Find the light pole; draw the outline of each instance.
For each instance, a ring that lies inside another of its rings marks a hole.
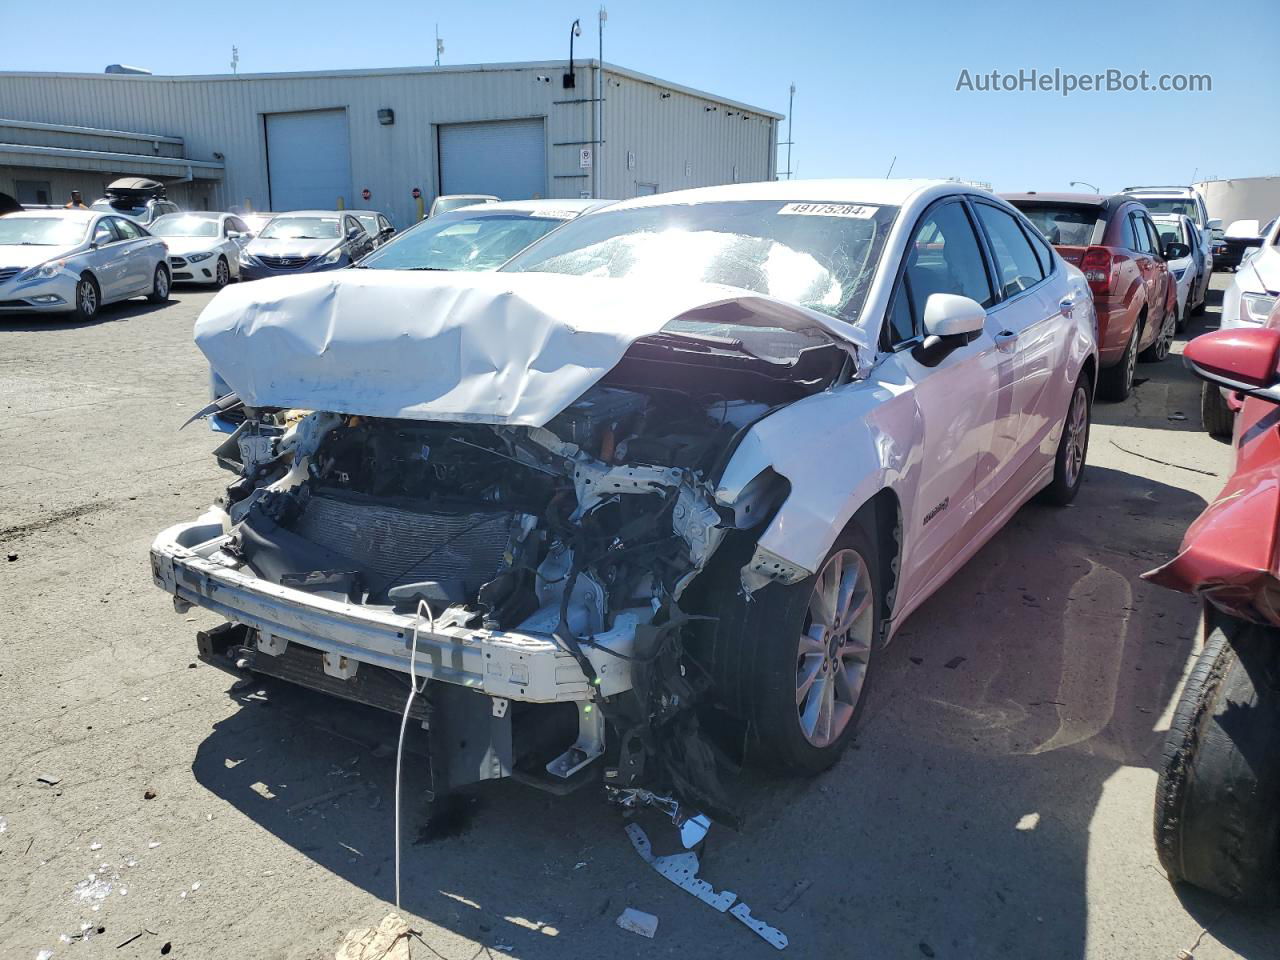
[[[570,89],[576,86],[573,63],[574,57],[574,39],[581,35],[581,31],[580,20],[575,19],[571,26],[569,56],[569,66],[568,71],[563,78],[563,89]]]
[[[1100,194],[1100,189],[1096,186],[1088,182],[1082,181],[1070,181],[1069,186],[1083,186],[1091,188],[1096,194]]]

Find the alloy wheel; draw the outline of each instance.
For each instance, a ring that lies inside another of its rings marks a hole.
[[[87,279],[83,279],[78,283],[77,296],[81,314],[85,317],[91,317],[96,313],[98,306],[98,297],[93,282]]]
[[[1074,487],[1084,466],[1089,431],[1088,408],[1088,398],[1084,387],[1078,385],[1073,396],[1066,425],[1067,436],[1066,443],[1066,458],[1064,466],[1065,481],[1068,487]]]
[[[162,267],[157,267],[154,285],[154,291],[157,299],[162,300],[167,298],[169,291],[169,280],[167,271]]]
[[[843,549],[830,556],[816,577],[798,646],[796,692],[796,705],[801,732],[811,745],[822,748],[833,744],[850,724],[863,689],[874,636],[874,602],[872,581],[865,560],[856,550]]]
[[[229,269],[225,261],[219,258],[216,268],[216,286],[220,288],[225,286],[230,282]]]
[[[1131,342],[1125,357],[1125,394],[1127,395],[1132,389],[1135,376],[1138,348],[1139,330],[1136,325],[1131,337]]]
[[[1158,339],[1157,354],[1157,360],[1165,360],[1169,354],[1175,334],[1176,322],[1176,314],[1167,310],[1161,331]]]

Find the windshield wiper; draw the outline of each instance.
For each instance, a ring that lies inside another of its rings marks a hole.
[[[700,335],[664,330],[643,338],[651,341],[664,342],[709,353],[726,351],[743,354],[761,359],[759,355],[746,348],[742,340],[731,337],[710,334]]]

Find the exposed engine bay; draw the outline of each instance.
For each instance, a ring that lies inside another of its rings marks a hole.
[[[612,372],[542,426],[393,419],[339,413],[243,407],[243,420],[216,452],[219,463],[237,475],[215,509],[222,535],[195,546],[204,533],[183,535],[209,572],[232,568],[262,593],[264,583],[309,596],[326,610],[402,623],[427,613],[423,633],[507,648],[537,638],[543,650],[578,666],[578,687],[566,686],[573,668],[555,665],[556,693],[538,684],[540,658],[501,667],[510,697],[484,696],[498,671],[487,661],[484,683],[447,677],[451,652],[437,649],[426,656],[428,682],[419,718],[441,744],[432,771],[437,793],[480,779],[510,775],[558,792],[603,778],[611,790],[672,797],[730,823],[736,819],[716,777],[717,751],[700,731],[697,706],[710,682],[685,643],[715,609],[681,602],[730,536],[749,540],[786,498],[789,485],[777,474],[765,473],[731,505],[715,502],[716,480],[746,431],[775,408],[828,387],[848,370],[848,353],[822,342],[785,364],[673,333],[639,340]],[[201,655],[218,665],[264,673],[391,710],[399,710],[409,675],[385,655],[374,657],[327,625],[301,630],[288,612],[253,617],[249,602],[222,611],[232,621],[224,634],[201,636]],[[185,603],[205,603],[214,591],[183,592],[181,551],[172,571],[152,551],[157,581]],[[436,737],[436,728],[464,734]]]

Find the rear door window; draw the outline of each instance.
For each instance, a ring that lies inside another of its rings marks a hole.
[[[1153,253],[1149,238],[1138,214],[1131,212],[1127,218],[1126,247],[1137,252],[1149,254]]]
[[[986,231],[996,263],[1002,297],[1009,298],[1015,296],[1040,282],[1044,276],[1043,269],[1029,241],[1015,218],[1005,211],[979,201],[975,206],[979,218]]]

